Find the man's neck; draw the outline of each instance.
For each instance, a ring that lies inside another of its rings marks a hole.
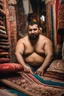
[[[36,40],[30,40],[30,42],[34,45],[37,43],[38,39]]]
[[[38,42],[39,38],[39,36],[37,39],[33,40],[28,37],[32,45],[34,45]]]

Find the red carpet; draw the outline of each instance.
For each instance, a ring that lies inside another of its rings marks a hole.
[[[31,74],[27,74],[23,72],[19,73],[9,77],[10,78],[4,79],[3,79],[0,81],[7,85],[16,90],[20,92],[22,92],[30,96],[36,96],[34,95],[39,96],[63,96],[64,94],[64,86],[55,86],[47,84],[42,83],[32,75]],[[63,83],[61,81],[58,82]]]

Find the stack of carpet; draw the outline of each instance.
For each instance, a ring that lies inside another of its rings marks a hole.
[[[5,19],[6,15],[3,8],[3,0],[0,0],[0,63],[10,62],[9,61],[9,44],[7,34],[6,25],[6,21],[5,23],[6,20]]]
[[[49,68],[48,68],[46,73],[45,74],[46,77],[49,77],[55,79],[64,81],[64,60],[54,60],[51,64]]]

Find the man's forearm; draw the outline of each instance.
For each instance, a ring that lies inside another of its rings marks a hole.
[[[51,54],[50,56],[46,56],[45,60],[44,61],[44,62],[41,67],[42,67],[42,69],[46,70],[47,66],[48,68],[53,58],[53,56]]]
[[[24,67],[26,66],[26,65],[22,56],[23,55],[17,54],[16,53],[16,57],[19,63]]]

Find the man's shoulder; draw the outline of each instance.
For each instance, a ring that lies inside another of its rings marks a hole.
[[[48,39],[46,36],[42,35],[39,36],[43,39]]]
[[[41,39],[44,41],[48,42],[52,42],[51,41],[47,36],[41,35]]]
[[[27,36],[21,38],[17,41],[19,42],[23,42],[27,40]]]

